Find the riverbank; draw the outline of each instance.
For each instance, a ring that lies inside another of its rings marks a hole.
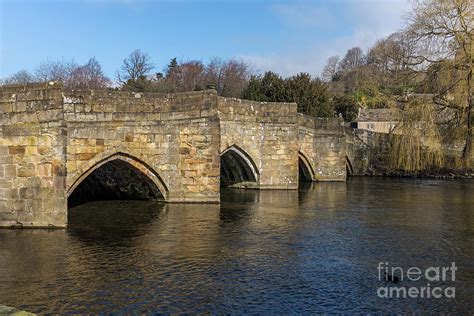
[[[364,176],[377,177],[402,178],[432,179],[450,180],[459,179],[474,179],[474,170],[460,170],[448,169],[436,170],[416,171],[412,172],[399,170],[383,170],[385,171],[369,169]]]

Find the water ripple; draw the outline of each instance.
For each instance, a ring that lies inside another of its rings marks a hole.
[[[65,231],[20,231],[0,230],[0,303],[42,314],[87,313],[127,313],[164,314],[178,313],[247,314],[371,313],[434,312],[471,313],[474,308],[474,188],[472,182],[414,181],[374,179],[355,179],[347,183],[321,183],[297,192],[228,190],[222,192],[222,205],[167,205],[148,202],[98,202],[76,207],[69,212],[70,228]],[[459,268],[456,283],[456,300],[442,299],[381,299],[376,296],[377,288],[384,285],[377,278],[377,262],[389,262],[400,267],[446,265],[455,261]]]

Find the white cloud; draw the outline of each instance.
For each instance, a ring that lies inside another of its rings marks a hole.
[[[283,23],[282,27],[287,31],[289,37],[280,39],[290,44],[284,50],[276,52],[245,55],[241,55],[243,59],[250,61],[258,71],[272,70],[287,76],[303,71],[316,76],[320,75],[326,61],[331,55],[338,55],[343,56],[349,47],[360,46],[364,51],[373,45],[375,41],[401,29],[403,25],[403,16],[409,8],[408,0],[388,0],[382,1],[368,0],[362,1],[338,1],[337,9],[333,4],[324,6],[320,4],[304,3],[279,5],[271,7],[271,12],[277,16]],[[309,38],[303,43],[294,42],[291,36],[292,32],[307,32]],[[325,32],[331,29],[331,34],[338,34],[325,39],[317,32]],[[330,12],[336,8],[339,12]]]

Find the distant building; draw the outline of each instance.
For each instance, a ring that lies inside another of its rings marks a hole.
[[[400,110],[397,108],[389,108],[387,109],[360,109],[358,115],[357,119],[353,127],[380,133],[389,133],[393,130],[400,120]]]

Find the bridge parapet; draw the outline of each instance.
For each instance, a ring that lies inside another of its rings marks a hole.
[[[301,128],[305,127],[311,129],[312,129],[316,132],[320,133],[333,134],[344,134],[344,130],[343,121],[338,118],[325,118],[315,117],[299,113],[298,114],[298,123]]]
[[[212,90],[195,92],[190,92],[170,94],[156,93],[140,93],[116,91],[103,91],[86,90],[82,91],[63,91],[65,119],[69,121],[117,121],[133,119],[143,119],[155,121],[173,119],[186,119],[200,117],[206,117],[216,115],[217,109],[216,92]]]
[[[297,103],[269,102],[263,102],[239,99],[235,98],[218,97],[218,108],[221,116],[226,115],[238,116],[242,115],[251,120],[257,120],[257,118],[266,117],[271,117],[275,119],[282,117],[292,116],[297,113]]]

